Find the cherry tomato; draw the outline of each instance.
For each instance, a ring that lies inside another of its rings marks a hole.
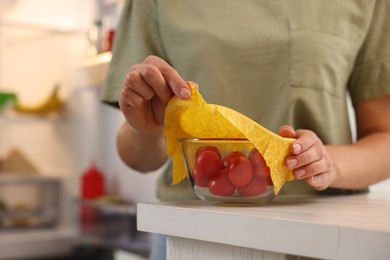
[[[204,150],[206,151],[202,151],[196,156],[195,161],[195,165],[194,169],[198,172],[196,173],[200,175],[207,179],[209,179],[214,176],[218,173],[221,167],[221,159],[219,155],[214,152],[209,150]]]
[[[210,150],[208,151],[212,151],[219,155],[220,158],[221,156],[221,154],[218,148],[214,146],[208,145],[207,146],[203,146],[197,149],[195,156],[196,157],[203,151]]]
[[[267,183],[267,182],[266,178],[258,176],[259,175],[253,175],[253,177],[249,183],[245,186],[241,188],[238,188],[238,192],[239,192],[241,196],[254,196],[262,194],[266,189]]]
[[[272,180],[271,176],[267,176],[269,177],[265,177],[266,181],[268,186],[273,186],[274,185]]]
[[[270,175],[270,168],[267,166],[264,158],[255,147],[250,152],[248,157],[252,164],[255,174],[262,177],[269,177]]]
[[[230,163],[233,158],[238,157],[244,157],[246,156],[242,153],[238,151],[234,151],[227,155],[222,159],[222,168],[225,169],[223,168],[228,168]]]
[[[200,187],[208,187],[208,182],[209,184],[210,179],[203,176],[199,174],[197,170],[195,168],[192,172],[192,177],[195,183],[195,185],[199,186]]]
[[[234,192],[236,188],[229,180],[228,175],[225,170],[221,170],[217,175],[212,178],[211,179],[209,183],[209,188],[210,192],[216,195],[223,196],[231,196]]]
[[[249,159],[244,156],[240,156],[239,158],[238,156],[230,159],[229,164],[228,171],[228,175],[230,182],[238,188],[241,188],[248,184],[252,178],[253,174],[253,170],[252,165]]]

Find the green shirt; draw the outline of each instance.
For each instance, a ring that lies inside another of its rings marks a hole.
[[[155,55],[164,59],[176,69],[184,79],[198,83],[202,94],[207,102],[226,106],[236,110],[275,132],[284,124],[289,124],[296,128],[310,129],[316,133],[325,144],[347,144],[354,141],[351,132],[347,102],[349,94],[353,103],[390,93],[390,0],[347,0],[339,1],[305,0],[286,1],[280,0],[247,0],[243,1],[209,0],[132,0],[126,2],[117,31],[113,51],[113,56],[103,88],[103,100],[107,102],[117,102],[124,78],[131,65],[142,62],[148,55]],[[168,172],[160,179],[158,193],[161,199],[184,198],[179,191],[168,197],[169,190],[182,189],[170,185]],[[301,181],[295,181],[285,185],[284,192],[303,192],[311,189]],[[183,190],[188,190],[188,185],[183,183]]]

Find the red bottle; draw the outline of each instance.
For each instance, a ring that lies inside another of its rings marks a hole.
[[[103,173],[98,170],[94,162],[91,162],[91,166],[86,170],[82,176],[81,187],[81,195],[82,199],[94,199],[98,197],[103,196],[105,193],[105,179]]]

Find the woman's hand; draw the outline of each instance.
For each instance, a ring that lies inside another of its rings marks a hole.
[[[159,135],[162,133],[165,108],[171,98],[175,95],[183,99],[188,98],[191,93],[187,84],[180,76],[176,70],[163,60],[155,56],[149,56],[140,64],[133,65],[130,69],[124,81],[122,90],[119,99],[119,106],[127,121],[130,125],[140,133],[147,135]]]
[[[285,125],[280,128],[279,133],[282,137],[296,138],[291,147],[291,155],[287,157],[285,163],[288,168],[292,170],[295,178],[299,180],[304,180],[316,190],[324,190],[330,186],[332,178],[332,161],[328,152],[322,142],[315,133],[309,130],[294,130],[291,126]]]

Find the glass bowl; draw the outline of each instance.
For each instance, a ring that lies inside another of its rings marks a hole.
[[[183,138],[179,140],[181,146],[183,157],[187,171],[188,180],[195,194],[202,200],[210,204],[243,206],[256,205],[263,205],[269,202],[275,197],[273,185],[269,169],[263,157],[249,140],[245,139],[227,139],[205,138]]]

